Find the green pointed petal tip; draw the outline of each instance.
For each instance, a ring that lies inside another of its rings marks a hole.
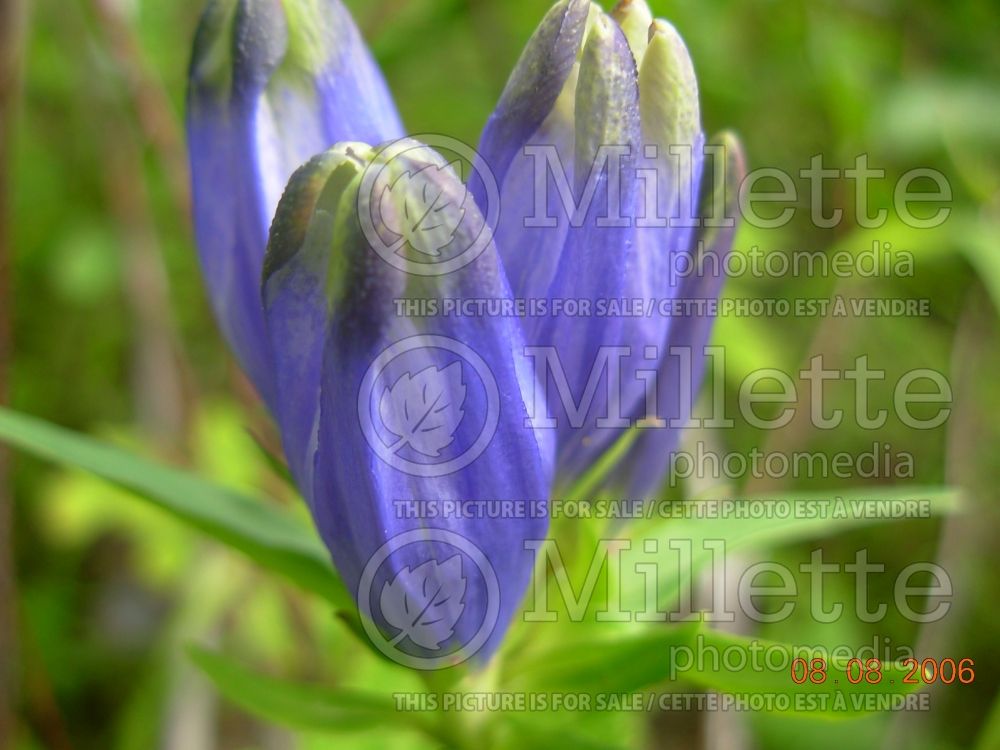
[[[351,56],[343,52],[355,46],[353,22],[346,9],[339,5],[322,3],[316,0],[211,0],[202,16],[196,36],[190,67],[191,89],[201,97],[224,101],[235,94],[253,93],[269,84],[275,76],[281,76],[286,83],[297,82],[304,86],[314,77],[333,63],[349,63]]]
[[[736,200],[736,192],[747,172],[747,164],[744,146],[736,133],[726,130],[716,135],[710,140],[711,144],[722,145],[726,158],[726,173],[727,181],[730,186],[727,200]]]
[[[236,4],[231,0],[212,0],[203,13],[195,37],[189,72],[192,90],[200,93],[210,91],[228,93],[232,85],[232,26],[235,18]]]
[[[298,253],[304,251],[322,252],[316,244],[309,240],[315,235],[317,218],[328,218],[336,215],[340,203],[352,182],[360,175],[371,158],[372,150],[366,143],[342,143],[315,157],[293,174],[278,206],[272,225],[262,275],[264,283]]]
[[[284,9],[289,31],[289,45],[288,52],[290,60],[306,69],[318,70],[329,55],[328,46],[337,41],[335,37],[338,32],[336,25],[324,21],[323,13],[319,3],[314,0],[284,0],[281,4]],[[323,47],[328,47],[326,52]]]
[[[291,177],[272,223],[263,276],[265,303],[283,287],[285,268],[307,269],[310,276],[322,275],[330,309],[364,308],[373,304],[381,308],[404,293],[426,290],[445,281],[434,276],[425,282],[419,272],[431,259],[446,256],[461,242],[472,248],[481,236],[482,219],[457,171],[457,163],[451,163],[430,147],[407,138],[380,150],[361,143],[343,143],[311,160]],[[415,274],[401,273],[399,269],[413,266]]]
[[[725,205],[728,217],[732,215],[738,204],[738,193],[740,185],[747,172],[746,156],[742,142],[734,132],[726,130],[714,135],[707,143],[707,149],[721,149],[721,154],[715,158],[723,157],[721,163],[717,163],[715,184],[710,186],[711,194],[706,196],[706,200],[712,200],[715,206]]]
[[[647,141],[665,148],[671,145],[694,144],[702,129],[697,78],[688,49],[676,29],[668,22],[658,19],[649,26],[648,46],[639,71],[640,92],[642,105],[643,130]]]
[[[550,9],[530,39],[513,70],[498,103],[497,111],[515,127],[526,121],[540,124],[548,114],[553,104],[564,90],[580,55],[593,12],[593,7],[589,0],[563,0]]]
[[[600,148],[609,145],[631,145],[637,140],[639,119],[638,102],[639,96],[636,69],[621,31],[609,16],[602,14],[595,18],[584,49],[576,92],[576,106],[577,162],[583,169],[581,177],[585,178]]]
[[[747,163],[744,147],[738,136],[731,131],[721,131],[706,142],[706,152],[715,155],[706,165],[712,164],[712,173],[706,172],[702,188],[700,217],[713,219],[700,232],[699,240],[703,251],[717,246],[720,241],[731,241],[736,227],[719,226],[719,221],[723,219],[735,219],[738,225],[740,216],[739,197],[739,188],[747,173]]]
[[[348,10],[340,3],[330,3],[319,0],[281,0],[288,29],[288,49],[285,63],[287,67],[311,74],[317,74],[332,61],[340,60],[343,50],[353,46],[352,35],[356,34],[354,22]]]
[[[622,29],[638,66],[643,60],[649,41],[649,30],[653,20],[653,15],[645,0],[621,0],[610,14]]]
[[[439,258],[453,240],[465,215],[466,191],[456,173],[456,164],[449,164],[429,149],[425,149],[415,158],[411,155],[393,160],[389,165],[389,178],[380,185],[373,199],[377,200],[375,214],[382,225],[379,229],[387,229],[400,245],[399,253],[406,253],[407,259]]]

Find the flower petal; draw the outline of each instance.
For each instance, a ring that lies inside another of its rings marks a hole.
[[[564,177],[570,191],[574,182],[574,111],[579,64],[590,16],[597,13],[587,0],[562,0],[551,9],[529,41],[506,86],[497,107],[484,129],[479,150],[500,188],[500,217],[495,236],[514,294],[521,299],[546,299],[555,274],[570,222],[557,179]],[[472,191],[481,207],[486,201],[481,180],[473,174]],[[555,170],[547,168],[548,161],[554,159],[557,165]]]
[[[259,297],[260,274],[270,222],[282,190],[294,170],[313,155],[342,140],[377,142],[402,135],[402,128],[383,79],[344,6],[337,0],[213,0],[206,10],[197,35],[190,73],[187,120],[196,234],[205,278],[219,325],[239,361],[268,404],[274,404],[274,384]]]
[[[295,392],[280,401],[296,410],[285,436],[287,452],[306,452],[291,462],[300,469],[311,458],[314,474],[304,476],[315,520],[340,573],[382,635],[372,635],[378,646],[397,648],[409,659],[433,659],[440,653],[485,659],[498,645],[530,579],[534,558],[523,542],[545,535],[552,463],[552,443],[527,425],[527,403],[534,375],[521,355],[524,343],[518,319],[510,315],[439,315],[448,300],[512,300],[494,244],[488,242],[470,263],[441,275],[408,273],[400,256],[417,251],[415,235],[400,245],[405,228],[417,232],[430,216],[429,232],[450,235],[449,247],[474,248],[489,229],[466,189],[444,161],[426,147],[411,141],[394,145],[370,159],[363,173],[352,177],[345,146],[303,169],[282,200],[270,245],[265,294],[269,316],[292,309],[293,316],[273,318],[272,343],[292,366],[279,390]],[[441,594],[423,602],[434,614],[409,630],[400,623],[430,585]],[[310,378],[318,360],[318,429],[313,438],[302,390],[316,395]],[[473,512],[478,503],[490,500],[513,502],[512,511],[497,517]],[[327,316],[319,356],[310,347],[320,313]],[[309,321],[304,347],[290,335],[298,321]],[[462,558],[463,585],[454,578],[455,554]],[[403,607],[385,612],[386,601]],[[293,229],[281,229],[286,216]]]
[[[716,300],[720,294],[725,278],[725,261],[731,249],[736,230],[736,218],[739,214],[738,189],[746,173],[745,158],[740,141],[731,133],[723,133],[713,138],[709,145],[716,159],[725,159],[722,177],[703,189],[702,221],[711,216],[713,225],[723,218],[716,215],[718,206],[725,206],[724,218],[732,221],[732,226],[704,226],[688,251],[692,258],[691,268],[698,270],[685,277],[677,297],[682,300]],[[684,421],[690,417],[703,375],[705,362],[704,347],[708,344],[714,320],[710,315],[692,315],[673,319],[657,379],[657,413],[667,420]],[[629,497],[651,499],[661,487],[671,463],[671,454],[677,447],[682,427],[669,425],[648,429],[640,428],[640,434],[622,463],[621,472]],[[721,153],[713,147],[721,147]]]
[[[701,131],[699,95],[692,62],[686,46],[671,24],[657,19],[648,27],[648,43],[639,70],[639,80],[644,152],[641,166],[650,175],[645,182],[644,213],[654,215],[657,220],[642,226],[637,234],[641,267],[637,275],[643,280],[639,296],[646,299],[673,299],[679,289],[677,256],[687,251],[692,241],[699,208],[697,199],[701,178],[704,138]]]
[[[649,28],[649,41],[639,69],[643,130],[646,142],[658,144],[665,150],[671,145],[692,144],[701,132],[699,95],[697,80],[690,55],[682,39],[673,26],[664,20],[658,19]]]
[[[638,262],[634,222],[639,194],[635,173],[635,158],[641,146],[638,85],[634,60],[622,31],[603,13],[594,20],[582,59],[575,99],[575,179],[577,200],[586,200],[589,181],[593,186],[592,200],[569,229],[549,295],[554,300],[589,300],[592,309],[582,317],[548,316],[528,322],[528,343],[554,348],[559,363],[548,362],[543,382],[558,426],[558,476],[564,481],[581,473],[612,443],[626,425],[623,419],[642,395],[642,386],[632,376],[643,363],[646,346],[660,343],[659,322],[613,314],[600,315],[595,307],[602,301],[632,298]],[[615,361],[607,361],[607,385],[596,388],[583,420],[571,419],[563,409],[562,395],[551,366],[562,367],[576,405],[587,408],[588,386],[596,367],[600,367],[609,347],[627,347],[620,369]],[[602,170],[604,156],[609,158]]]
[[[628,41],[637,65],[640,67],[649,41],[649,30],[653,20],[653,16],[645,0],[621,0],[613,10],[611,14],[622,29]]]
[[[273,356],[276,390],[276,414],[291,472],[307,501],[311,500],[313,463],[317,440],[319,399],[319,379],[328,318],[328,307],[325,282],[329,269],[331,236],[343,231],[345,218],[338,215],[344,194],[348,192],[372,155],[371,148],[364,144],[342,144],[314,158],[294,174],[278,207],[272,227],[264,266],[262,287],[264,312]]]
[[[547,14],[525,48],[501,96],[497,107],[485,126],[478,150],[492,169],[498,184],[502,184],[512,161],[532,135],[541,127],[554,108],[570,77],[579,55],[592,6],[590,0],[561,0]]]

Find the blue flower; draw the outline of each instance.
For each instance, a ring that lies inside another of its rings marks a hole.
[[[545,537],[553,451],[551,436],[530,426],[526,403],[534,383],[530,364],[518,355],[525,345],[516,317],[413,315],[405,311],[439,309],[449,300],[474,299],[511,300],[510,290],[484,220],[451,166],[425,145],[404,141],[381,153],[364,144],[341,144],[296,171],[276,212],[263,278],[264,307],[276,359],[279,418],[290,464],[341,575],[358,596],[361,608],[389,635],[410,634],[399,646],[415,666],[441,657],[443,665],[491,653],[499,643],[529,581],[534,559],[523,542]],[[383,253],[404,238],[410,248],[472,248],[483,239],[474,260],[449,273],[419,277],[385,260]],[[384,565],[366,570],[381,550],[415,534],[419,543],[390,548]],[[454,591],[448,569],[464,570],[461,589]],[[435,584],[418,574],[429,566],[443,575]],[[486,503],[500,500],[513,503],[492,513]],[[386,600],[406,610],[392,617]],[[433,221],[412,221],[433,211]]]
[[[214,312],[229,345],[265,401],[273,407],[275,397],[274,373],[260,302],[260,276],[270,223],[282,192],[293,171],[312,156],[341,141],[358,140],[376,143],[401,137],[404,131],[384,80],[346,9],[336,0],[213,0],[205,11],[195,39],[188,94],[187,125],[197,245]]]
[[[720,264],[691,265],[679,261],[713,254],[720,261],[729,251],[733,234],[694,235],[700,216],[699,196],[706,143],[701,129],[697,82],[689,53],[673,26],[653,18],[644,0],[624,0],[609,17],[585,0],[563,0],[550,11],[527,46],[483,134],[479,148],[501,186],[502,219],[497,228],[497,243],[516,298],[590,302],[589,315],[544,315],[526,319],[526,340],[552,353],[536,359],[547,412],[558,431],[558,486],[566,487],[618,441],[637,442],[623,470],[614,473],[617,487],[648,499],[660,486],[679,431],[661,425],[688,413],[682,400],[692,398],[710,327],[708,317],[672,318],[661,311],[661,302],[703,295],[715,299],[721,290]],[[729,135],[720,136],[729,167],[729,186],[738,185],[741,158],[739,143]],[[600,315],[601,305],[613,300],[637,302],[647,314]],[[694,372],[681,372],[671,348],[692,348]],[[593,389],[592,379],[603,367],[607,385]],[[600,169],[607,155],[620,154],[618,165]],[[573,190],[569,207],[559,177]],[[732,195],[725,196],[727,215],[733,215]],[[567,397],[580,416],[567,415]],[[571,211],[582,205],[585,211],[574,218]],[[637,434],[625,436],[638,423]]]
[[[206,14],[196,42],[188,117],[198,241],[206,280],[223,332],[278,423],[289,465],[344,581],[355,592],[372,640],[388,654],[411,666],[440,668],[473,656],[482,661],[497,648],[530,580],[534,561],[525,543],[547,533],[547,501],[614,448],[617,468],[605,484],[635,497],[652,498],[663,479],[679,430],[658,424],[688,413],[712,318],[599,313],[606,301],[654,301],[718,297],[721,273],[675,274],[678,260],[724,259],[732,242],[733,227],[701,227],[701,218],[733,205],[726,184],[702,187],[704,156],[696,80],[686,48],[671,25],[653,19],[643,0],[624,2],[609,16],[587,0],[564,0],[554,5],[527,46],[483,134],[468,183],[440,152],[403,135],[390,97],[350,18],[337,0],[217,0]],[[550,313],[563,299],[589,303],[585,315],[517,314],[519,300],[546,302]],[[738,142],[721,136],[730,188],[740,177],[742,162]],[[668,353],[673,346],[694,350],[688,367]],[[604,361],[605,387],[593,380]]]

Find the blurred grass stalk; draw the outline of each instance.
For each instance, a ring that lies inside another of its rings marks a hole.
[[[108,202],[126,252],[125,294],[134,317],[132,379],[133,397],[137,419],[144,431],[154,436],[164,447],[175,448],[186,424],[183,376],[166,271],[143,161],[143,140],[150,144],[166,169],[168,188],[179,218],[183,223],[188,215],[187,174],[183,166],[183,139],[161,83],[149,72],[140,46],[119,5],[101,0],[94,0],[92,5],[109,61],[121,71],[120,80],[112,81],[114,117],[108,117],[102,147],[108,166],[105,185]]]
[[[12,136],[20,89],[20,78],[24,17],[23,0],[0,0],[0,404],[6,404],[9,397],[9,365],[12,348],[11,300],[12,286],[10,281],[12,262],[8,174]],[[9,453],[0,446],[0,748],[12,747],[15,733],[14,718],[15,689],[17,670],[15,659],[16,628],[13,540],[13,507],[9,476]]]
[[[962,650],[963,625],[974,611],[975,605],[968,593],[975,590],[973,563],[968,550],[988,550],[997,532],[994,514],[989,510],[996,505],[995,487],[982,446],[990,446],[991,415],[981,407],[986,400],[979,373],[990,370],[996,349],[995,314],[986,288],[976,282],[970,291],[955,333],[951,367],[955,384],[954,411],[948,431],[946,455],[946,480],[951,486],[960,487],[969,508],[944,520],[935,563],[947,571],[953,582],[955,593],[949,617],[921,626],[914,651],[923,658],[943,659]],[[894,715],[882,745],[882,750],[914,746],[920,738],[933,731],[931,714],[917,712],[911,715],[902,712]],[[994,747],[1000,712],[1000,699],[994,699],[994,707],[986,723],[978,748]],[[936,683],[925,688],[935,699],[943,699],[941,685]]]

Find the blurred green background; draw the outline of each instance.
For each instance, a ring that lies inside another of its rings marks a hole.
[[[889,178],[874,190],[871,207],[891,206],[894,178],[916,166],[944,172],[954,189],[953,214],[939,230],[914,231],[893,220],[879,230],[853,230],[853,192],[844,180],[830,183],[827,199],[847,214],[841,227],[812,227],[805,209],[783,230],[742,230],[736,249],[759,245],[766,252],[866,250],[876,238],[915,255],[913,277],[866,279],[734,279],[725,293],[753,297],[899,297],[931,299],[929,318],[725,318],[715,336],[730,354],[727,398],[734,404],[741,376],[764,366],[795,372],[817,353],[838,368],[865,354],[889,376],[872,390],[880,407],[891,399],[891,386],[909,369],[928,366],[946,374],[955,391],[953,414],[941,429],[914,432],[894,420],[876,433],[847,425],[824,433],[800,421],[769,435],[742,424],[713,438],[726,450],[865,452],[876,441],[913,454],[915,483],[961,485],[971,507],[965,517],[901,523],[819,540],[829,559],[847,563],[863,545],[893,572],[916,560],[939,560],[955,581],[955,606],[946,621],[922,631],[909,622],[812,624],[802,618],[758,632],[767,637],[804,643],[866,643],[883,636],[936,655],[977,659],[977,683],[934,690],[932,711],[828,724],[800,718],[653,715],[628,730],[638,748],[929,748],[1000,747],[987,739],[1000,674],[997,623],[1000,618],[998,483],[1000,479],[1000,352],[996,318],[1000,294],[1000,3],[990,0],[945,3],[928,0],[652,0],[654,12],[673,21],[689,45],[699,75],[706,131],[733,128],[743,137],[752,167],[779,167],[794,175],[821,152],[828,166],[846,168],[862,153]],[[200,281],[190,228],[182,116],[187,61],[201,3],[195,0],[33,0],[21,6],[23,24],[0,12],[4,78],[19,60],[20,81],[0,90],[7,205],[0,244],[0,328],[13,331],[12,347],[0,351],[8,402],[15,408],[105,438],[292,505],[297,501],[262,460],[256,441],[276,445],[265,417],[217,334]],[[386,680],[386,668],[357,648],[321,605],[96,480],[16,455],[0,477],[0,522],[13,546],[0,533],[0,617],[7,642],[0,644],[0,747],[149,750],[426,747],[424,740],[375,730],[332,737],[279,729],[226,704],[186,660],[183,646],[192,641],[219,643],[280,674],[360,686]],[[522,47],[548,6],[536,0],[371,0],[348,2],[385,72],[410,132],[442,132],[474,143]],[[836,488],[831,480],[746,481],[737,488],[755,492]],[[833,387],[831,407],[851,408],[852,389]],[[810,547],[775,553],[793,565],[807,560]],[[846,487],[893,480],[837,480]],[[873,593],[873,601],[892,600],[889,588]],[[7,14],[19,0],[0,0]]]

